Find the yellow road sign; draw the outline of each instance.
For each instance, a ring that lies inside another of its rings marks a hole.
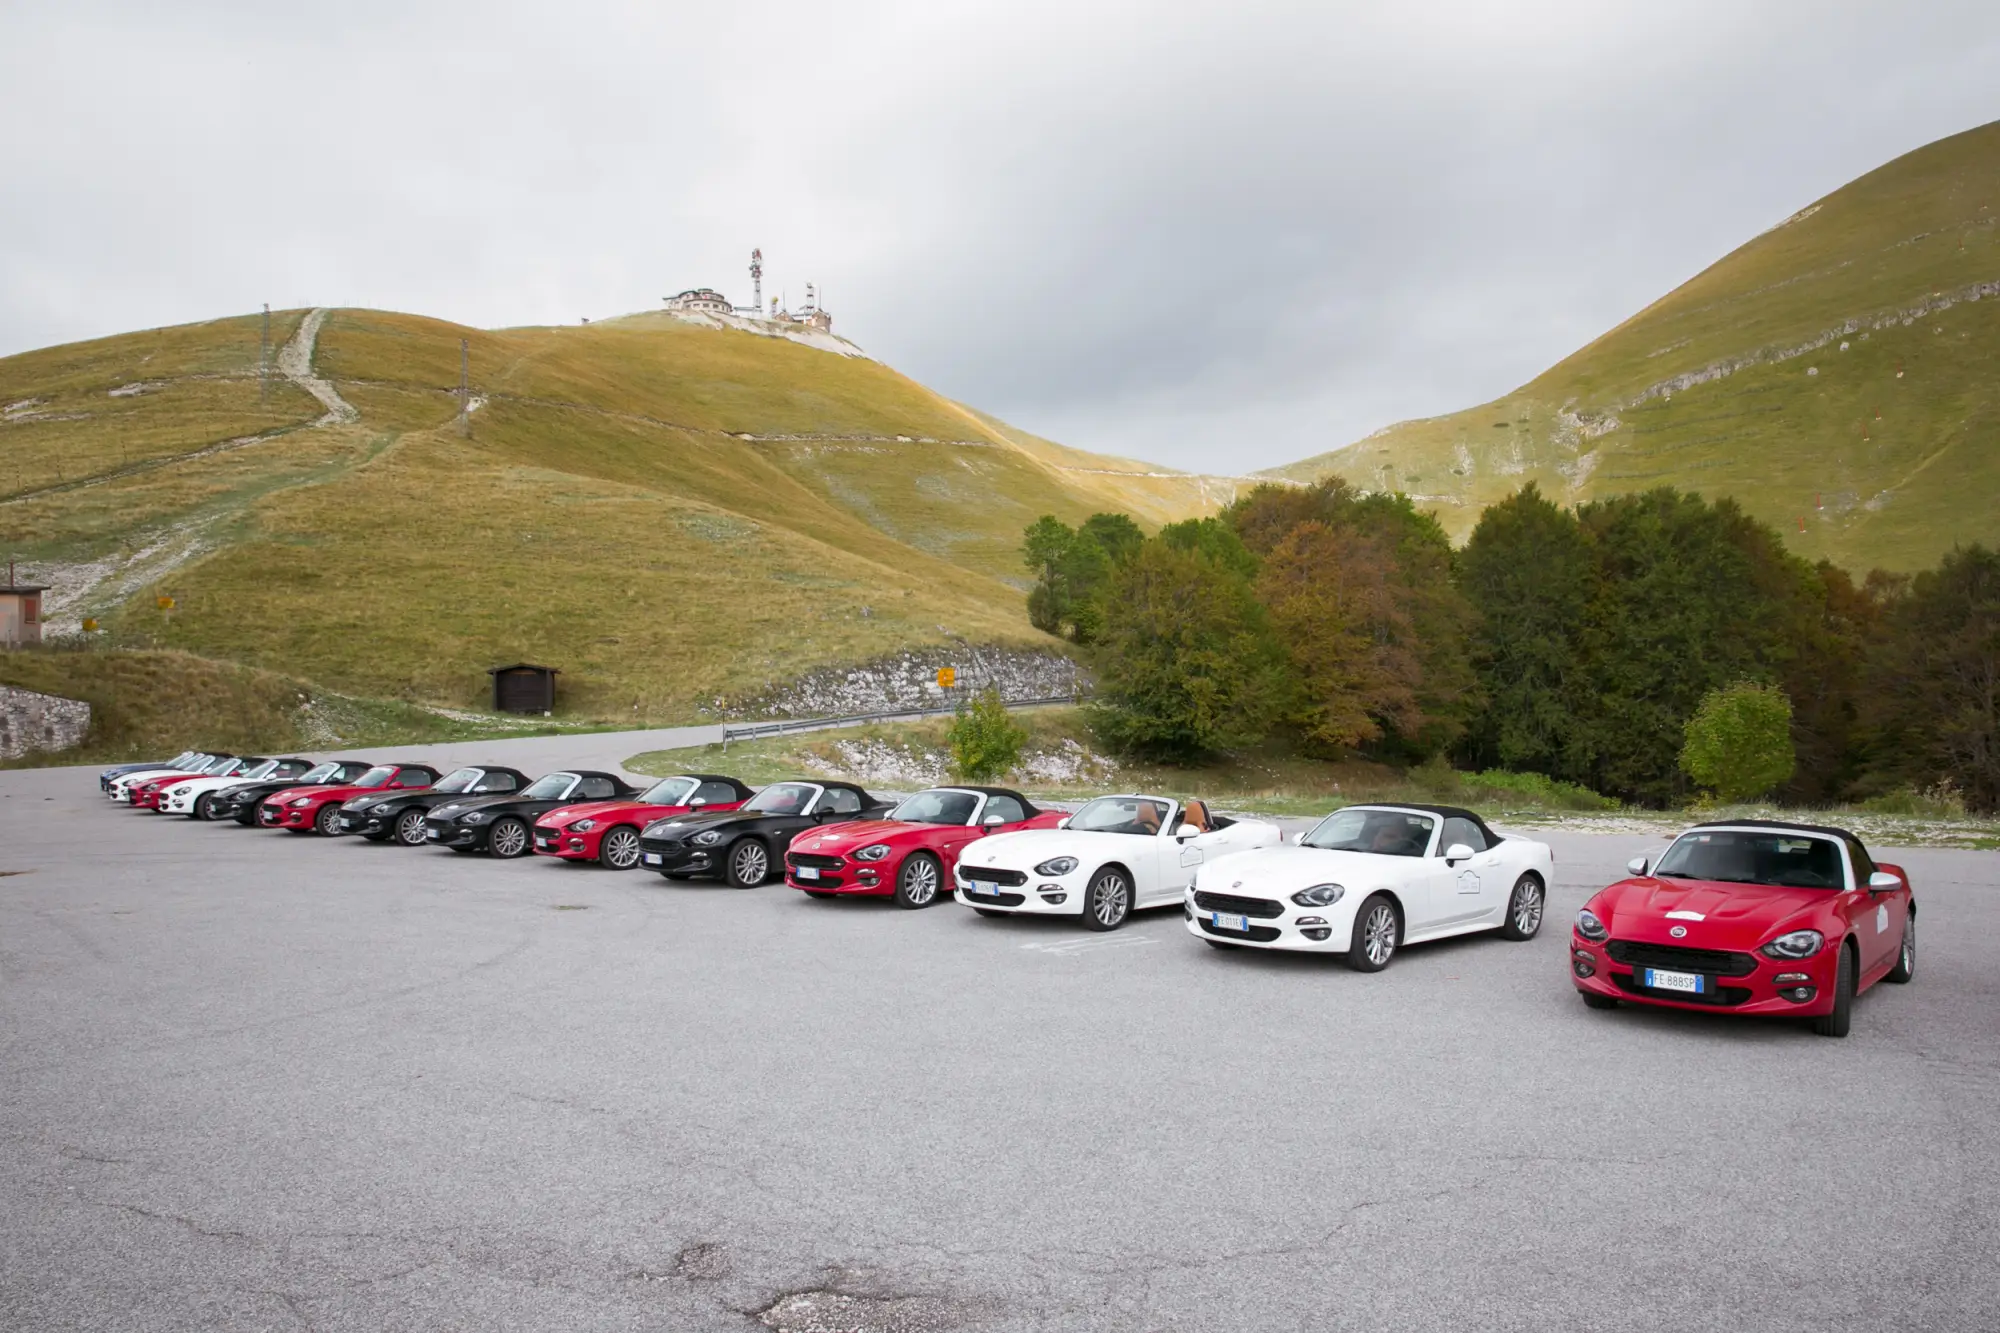
[[[955,668],[949,667],[939,668],[937,675],[937,683],[940,688],[948,689],[955,686],[956,678]]]
[[[169,611],[175,608],[176,603],[174,598],[170,596],[161,596],[157,598],[158,608],[163,611]]]
[[[86,632],[95,632],[98,628],[98,621],[93,618],[85,618],[81,623],[82,630]]]

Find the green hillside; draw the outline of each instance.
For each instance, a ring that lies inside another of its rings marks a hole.
[[[339,310],[274,314],[273,347],[292,339],[282,372],[260,385],[255,317],[128,335],[0,359],[0,440],[10,464],[0,501],[9,557],[51,584],[56,627],[93,615],[111,646],[173,649],[288,674],[353,694],[468,706],[481,698],[487,665],[525,658],[563,667],[566,711],[603,718],[668,720],[819,667],[955,640],[1047,646],[1024,617],[1020,530],[1042,512],[1073,520],[1114,507],[1160,523],[1212,508],[1234,493],[1230,484],[1060,449],[951,402],[877,362],[649,314],[582,326],[482,331],[406,315]],[[460,428],[460,339],[468,343],[473,410]]]
[[[1362,486],[1399,488],[1421,497],[1462,540],[1484,506],[1534,479],[1551,497],[1576,500],[1669,484],[1736,500],[1779,528],[1802,555],[1905,570],[1930,563],[1956,542],[2000,540],[2000,243],[2000,121],[1914,151],[1818,200],[1503,399],[1447,416],[1402,423],[1345,448],[1280,469],[1276,475],[1307,480],[1337,471]]]

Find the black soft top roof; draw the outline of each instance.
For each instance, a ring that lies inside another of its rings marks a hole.
[[[1019,802],[1031,817],[1042,812],[1024,795],[1013,789],[967,783],[942,783],[940,789],[976,792],[988,796],[1003,796],[1011,798]]]
[[[718,782],[729,786],[733,789],[746,794],[751,793],[752,789],[735,777],[726,775],[685,772],[666,776],[690,778],[700,782]]]
[[[1462,818],[1472,823],[1492,842],[1504,841],[1504,837],[1490,828],[1480,816],[1471,810],[1458,807],[1409,802],[1382,801],[1378,802],[1357,802],[1353,804],[1362,808],[1378,808],[1412,810],[1435,815],[1444,818]]]
[[[1753,828],[1792,831],[1829,836],[1851,840],[1859,845],[1862,841],[1857,835],[1848,830],[1832,826],[1820,826],[1791,821],[1781,821],[1758,819],[1709,820],[1695,825],[1693,829]]]

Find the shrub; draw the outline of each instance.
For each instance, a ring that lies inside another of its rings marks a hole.
[[[1028,733],[1009,716],[997,686],[989,685],[958,710],[946,736],[956,780],[972,782],[989,782],[1004,776],[1017,763]]]
[[[1792,708],[1789,698],[1776,686],[1742,682],[1708,692],[1686,725],[1680,764],[1690,778],[1724,802],[1750,801],[1791,778],[1796,765],[1791,735]]]

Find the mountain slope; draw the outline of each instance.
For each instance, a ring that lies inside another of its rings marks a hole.
[[[171,647],[290,673],[348,692],[469,705],[481,697],[484,667],[522,658],[561,665],[568,708],[603,717],[671,719],[816,668],[954,640],[1045,647],[1024,618],[1019,532],[1042,512],[1077,521],[1100,507],[1128,508],[1157,523],[1211,509],[1230,485],[1070,451],[1016,434],[875,362],[651,314],[577,327],[476,330],[407,315],[343,310],[273,315],[287,371],[259,389],[256,320],[223,320],[0,359],[0,436],[13,466],[0,512],[24,574],[53,582],[56,623],[96,615],[113,644]],[[473,411],[459,421],[460,339],[469,359]]]
[[[1993,372],[2000,340],[2000,121],[1913,151],[1813,203],[1503,399],[1447,416],[1401,423],[1342,449],[1276,471],[1302,481],[1337,471],[1362,486],[1392,486],[1420,496],[1462,540],[1484,506],[1532,479],[1554,498],[1576,501],[1665,483],[1737,499],[1752,513],[1775,524],[1800,553],[1861,567],[1911,568],[1932,562],[1954,543],[2000,539],[2000,380]]]

